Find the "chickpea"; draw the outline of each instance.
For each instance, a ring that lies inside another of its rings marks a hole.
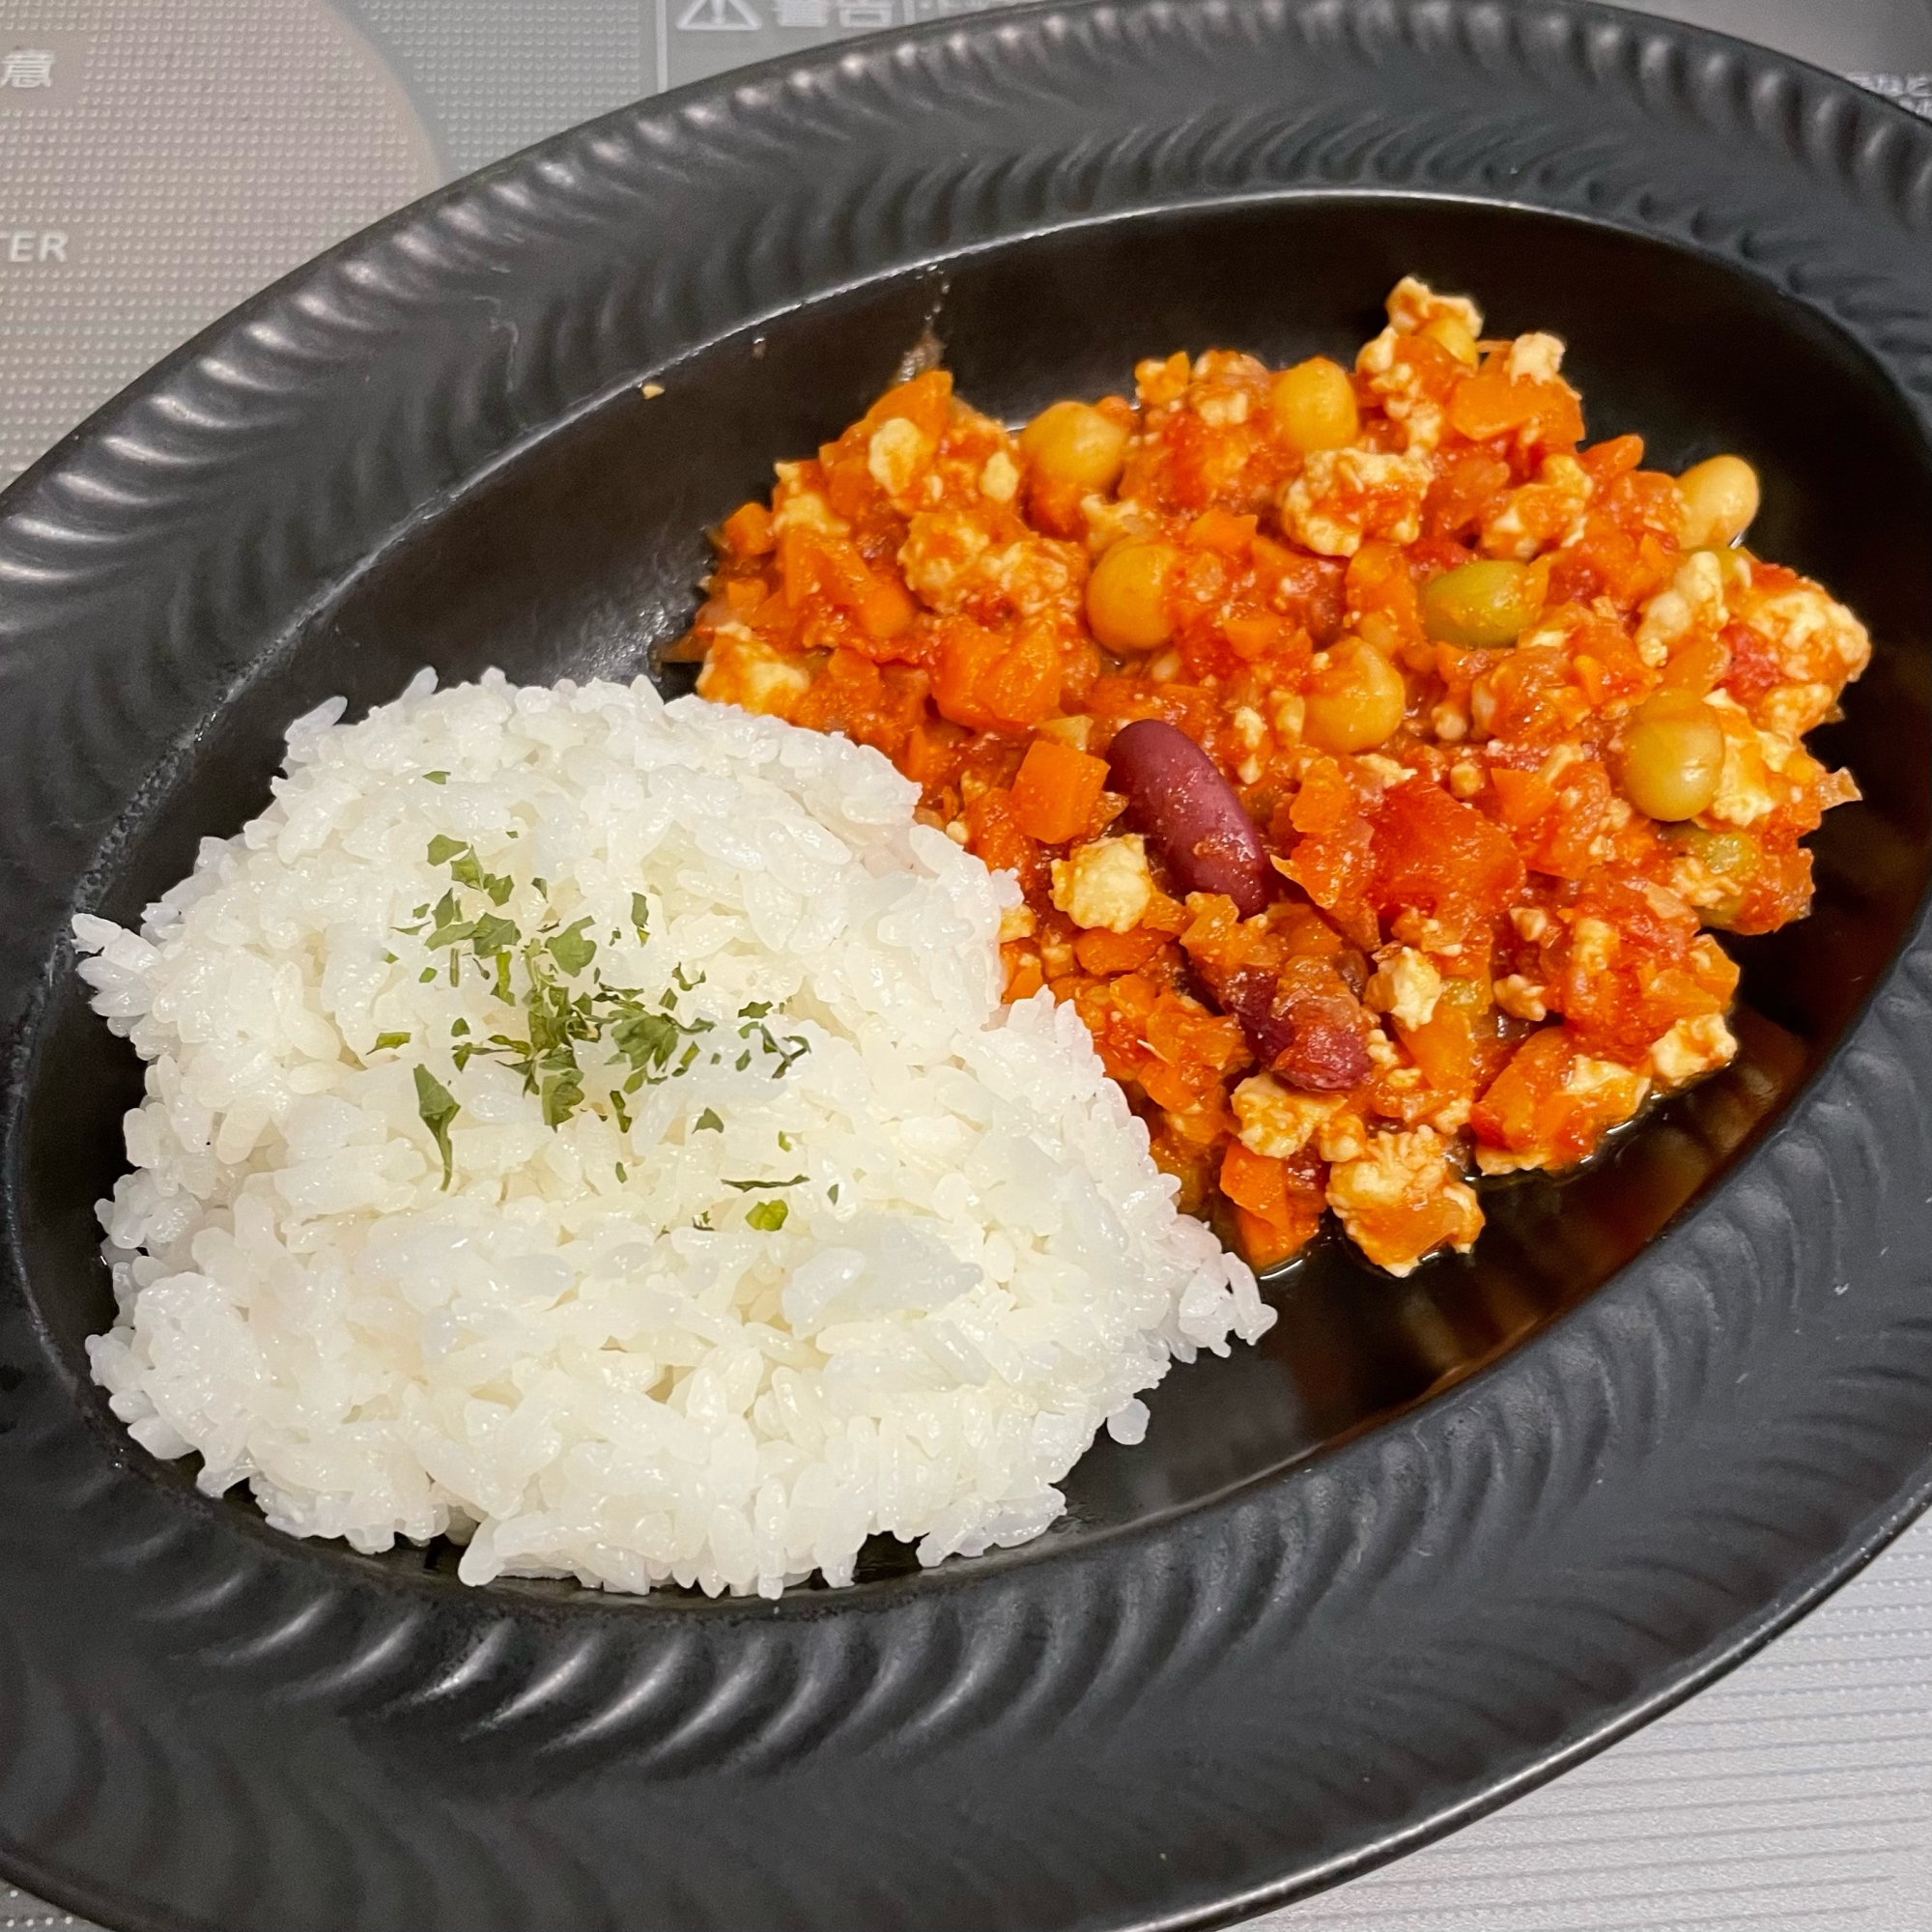
[[[1176,626],[1169,600],[1182,560],[1173,546],[1158,542],[1126,541],[1114,546],[1100,558],[1087,583],[1086,611],[1094,638],[1111,651],[1139,653],[1155,649],[1167,641]]]
[[[1460,363],[1472,369],[1478,365],[1480,355],[1476,339],[1460,317],[1448,312],[1436,317],[1422,328],[1421,334],[1444,349]]]
[[[1690,820],[1708,808],[1717,795],[1724,762],[1726,738],[1711,709],[1692,695],[1668,690],[1658,694],[1638,708],[1625,736],[1619,770],[1623,788],[1631,803],[1652,819],[1668,822]]]
[[[1084,494],[1109,490],[1122,471],[1129,436],[1125,428],[1088,404],[1069,400],[1053,404],[1029,423],[1017,439],[1037,476],[1047,484]]]
[[[1359,430],[1359,413],[1350,378],[1339,364],[1319,355],[1274,376],[1270,388],[1270,410],[1277,431],[1292,447],[1302,453],[1342,447],[1353,441]]]
[[[1760,504],[1759,479],[1749,463],[1729,454],[1712,457],[1684,472],[1678,479],[1686,509],[1680,534],[1685,549],[1719,548],[1736,543],[1755,517]]]
[[[1478,560],[1438,575],[1426,585],[1421,598],[1424,628],[1431,639],[1465,649],[1492,648],[1512,645],[1541,611],[1547,576],[1526,565],[1507,560]]]
[[[1747,884],[1754,876],[1760,864],[1760,848],[1752,838],[1741,832],[1715,833],[1691,827],[1687,834],[1678,835],[1683,849],[1698,860],[1714,874],[1734,884]]]
[[[1402,674],[1379,651],[1358,639],[1346,639],[1331,652],[1327,666],[1316,673],[1306,694],[1304,734],[1308,742],[1332,753],[1363,753],[1382,745],[1402,724],[1406,705],[1406,690]]]

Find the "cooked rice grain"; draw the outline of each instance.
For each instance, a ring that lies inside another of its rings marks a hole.
[[[427,672],[398,700],[347,726],[339,699],[295,724],[272,805],[233,839],[205,841],[192,875],[150,908],[139,935],[94,917],[73,923],[95,1006],[147,1061],[146,1101],[126,1120],[130,1171],[100,1207],[120,1318],[89,1350],[117,1415],[158,1457],[199,1452],[210,1493],[245,1481],[276,1527],[375,1550],[445,1533],[466,1544],[461,1576],[558,1575],[636,1592],[665,1581],[771,1596],[815,1570],[843,1584],[868,1533],[917,1539],[922,1563],[1037,1537],[1065,1506],[1056,1487],[1101,1427],[1134,1442],[1167,1361],[1260,1336],[1272,1321],[1247,1270],[1185,1215],[1071,1008],[998,1002],[997,925],[1016,888],[914,819],[915,788],[870,749],[690,698],[666,706],[647,682],[517,689],[497,675],[439,693]],[[462,845],[502,903],[459,890],[456,908],[596,942],[595,961],[559,977],[567,996],[620,987],[687,1029],[640,1084],[608,1039],[579,1046],[583,1098],[553,1126],[505,1048],[457,1069],[455,1048],[528,1026],[469,943],[429,944],[453,869],[427,853]],[[431,1088],[453,1099],[446,1190]]]

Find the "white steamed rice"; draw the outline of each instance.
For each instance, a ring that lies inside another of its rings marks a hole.
[[[918,1539],[922,1563],[1036,1537],[1064,1508],[1059,1483],[1101,1427],[1133,1443],[1167,1362],[1259,1336],[1272,1321],[1247,1270],[1185,1215],[1071,1008],[998,1002],[997,927],[1017,888],[913,818],[916,789],[872,750],[690,698],[666,706],[646,682],[516,689],[498,675],[440,693],[425,672],[398,701],[345,726],[339,699],[295,724],[272,805],[233,839],[205,841],[192,875],[149,910],[139,935],[93,917],[73,923],[95,1006],[147,1061],[146,1101],[126,1118],[130,1171],[100,1207],[120,1317],[90,1348],[94,1372],[137,1440],[161,1458],[199,1451],[209,1492],[245,1481],[276,1527],[374,1550],[444,1533],[466,1544],[461,1576],[559,1575],[635,1592],[664,1581],[769,1595],[815,1571],[841,1584],[870,1532]],[[459,1041],[525,1031],[465,946],[427,949],[416,912],[452,886],[427,848],[440,835],[513,886],[499,911],[530,935],[552,911],[600,947],[566,991],[605,979],[707,1031],[623,1101],[631,1063],[585,1045],[584,1102],[556,1126],[499,1058],[454,1064]],[[454,1098],[449,1186],[415,1080],[419,1065]],[[808,1043],[784,1072],[742,1009],[760,1002],[781,1057]]]

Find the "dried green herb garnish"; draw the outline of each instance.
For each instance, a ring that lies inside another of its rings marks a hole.
[[[450,1122],[460,1110],[460,1106],[444,1087],[421,1065],[412,1069],[419,1114],[440,1152],[443,1170],[442,1188],[446,1192],[452,1177],[452,1152],[448,1130]]]
[[[522,1077],[526,1092],[538,1095],[546,1123],[556,1128],[587,1103],[582,1048],[603,1048],[604,1058],[627,1064],[629,1075],[589,1103],[628,1132],[631,1122],[624,1096],[686,1073],[699,1057],[698,1038],[716,1024],[702,1015],[687,1021],[676,1012],[680,992],[694,992],[705,980],[673,968],[673,982],[651,1006],[636,988],[609,984],[594,965],[599,952],[587,914],[559,928],[541,877],[530,883],[546,903],[534,936],[527,937],[518,923],[463,898],[474,893],[500,908],[516,890],[513,879],[487,871],[469,843],[440,833],[427,844],[429,863],[447,868],[452,883],[440,900],[414,908],[415,924],[401,928],[432,951],[448,951],[450,983],[459,983],[459,949],[466,947],[489,974],[495,998],[520,1014],[524,1033],[500,1032],[477,1041],[462,1020],[451,1028],[459,1072],[478,1054],[497,1059]],[[781,1078],[810,1044],[801,1035],[778,1039],[764,1023],[773,1004],[755,1001],[739,1009],[739,1036],[776,1062],[771,1077]],[[640,942],[648,940],[648,906],[644,894],[632,894],[631,921]],[[696,1125],[722,1130],[723,1122],[708,1107]],[[749,1046],[733,1063],[741,1071],[751,1065],[754,1049]],[[425,984],[437,976],[433,964],[419,976]]]

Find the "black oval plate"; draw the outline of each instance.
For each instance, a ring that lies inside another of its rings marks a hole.
[[[8,1027],[0,1340],[0,1865],[31,1888],[114,1924],[216,1932],[589,1932],[642,1927],[1115,1928],[1216,1923],[1333,1881],[1472,1816],[1630,1728],[1751,1650],[1865,1558],[1932,1493],[1932,945],[1926,920],[1932,508],[1932,129],[1824,75],[1721,39],[1588,6],[1444,0],[1041,8],[889,37],[685,91],[588,126],[434,196],[277,285],[135,384],[0,498],[0,1016]],[[1746,954],[1745,1058],[1573,1185],[1507,1193],[1475,1258],[1396,1288],[1330,1252],[1290,1278],[1265,1349],[1171,1377],[1146,1448],[1083,1463],[1066,1527],[1021,1552],[763,1605],[615,1600],[536,1584],[466,1592],[419,1551],[378,1560],[289,1542],[132,1448],[87,1379],[81,1343],[108,1312],[92,1219],[139,1075],[76,1000],[64,923],[76,906],[124,917],[261,804],[282,724],[322,694],[385,698],[418,662],[533,677],[633,668],[686,620],[704,525],[859,408],[934,312],[965,393],[1006,412],[1122,382],[1131,354],[1219,339],[1276,355],[1359,341],[1383,289],[1408,268],[1476,289],[1504,326],[1567,331],[1598,433],[1642,427],[1662,461],[1741,446],[1767,474],[1766,549],[1823,575],[1872,619],[1879,654],[1832,746],[1867,787],[1820,838],[1820,912]]]

